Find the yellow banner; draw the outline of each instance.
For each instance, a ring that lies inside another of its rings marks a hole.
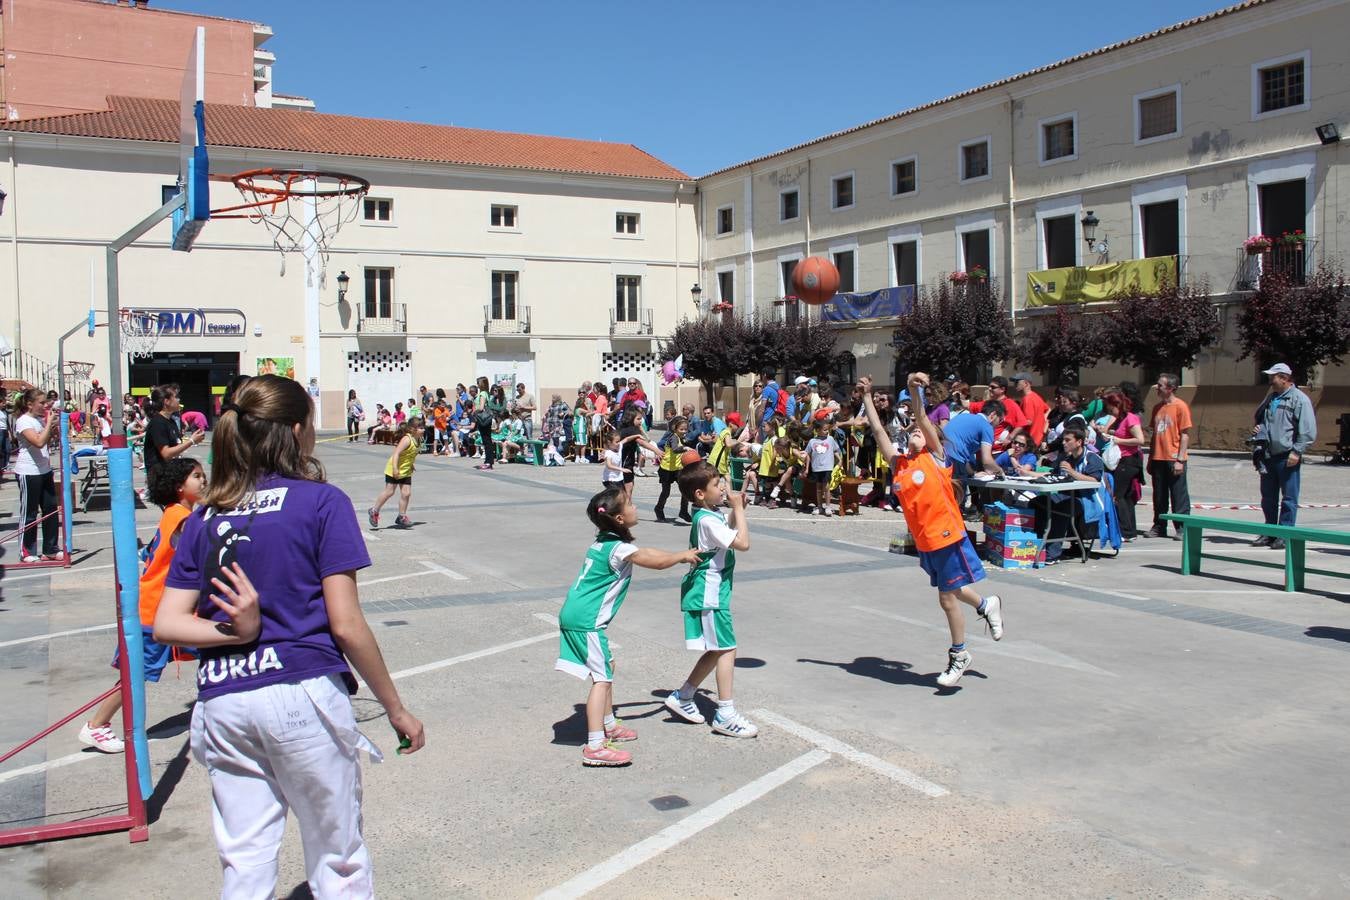
[[[1175,284],[1177,280],[1177,257],[1165,256],[1082,267],[1070,267],[1028,272],[1027,306],[1038,306],[1111,301],[1128,290],[1137,289],[1147,292],[1156,290],[1165,284]]]

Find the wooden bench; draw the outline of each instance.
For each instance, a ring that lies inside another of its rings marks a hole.
[[[1306,542],[1326,543],[1350,546],[1350,532],[1297,526],[1287,526],[1208,516],[1173,514],[1168,513],[1160,518],[1182,525],[1182,575],[1198,574],[1201,570],[1201,559],[1207,558],[1279,569],[1283,569],[1285,574],[1284,591],[1303,591],[1306,572],[1333,577],[1350,578],[1350,574],[1306,567]],[[1285,541],[1285,556],[1283,564],[1242,557],[1202,552],[1202,534],[1206,530],[1264,536]]]
[[[395,430],[377,430],[373,432],[374,445],[396,445],[399,438],[399,433]]]

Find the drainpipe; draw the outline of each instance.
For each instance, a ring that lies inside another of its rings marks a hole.
[[[1008,267],[1008,291],[1011,325],[1015,330],[1017,322],[1016,305],[1015,224],[1015,181],[1014,172],[1015,150],[1015,101],[1009,93],[1009,157],[1007,183],[1007,210],[1008,214],[1007,239]]]
[[[17,238],[18,227],[17,212],[17,192],[16,147],[14,138],[11,134],[8,139],[10,170],[8,203],[10,210],[12,270],[13,290],[15,305],[15,351],[23,351],[22,320],[20,295],[19,254]]]
[[[674,226],[674,266],[675,274],[672,295],[673,299],[672,312],[677,311],[680,303],[680,278],[681,268],[679,250],[680,210],[681,212],[680,194],[683,184],[677,184],[674,194],[675,205]],[[655,324],[652,329],[655,331]]]

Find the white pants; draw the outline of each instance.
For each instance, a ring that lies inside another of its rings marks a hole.
[[[378,751],[357,731],[350,701],[338,676],[321,676],[295,684],[273,685],[198,701],[192,714],[191,745],[194,757],[208,769],[213,794],[213,826],[223,873],[222,899],[231,900],[268,900],[276,896],[279,851],[288,810],[293,810],[300,826],[308,885],[316,899],[374,897],[369,856],[362,835],[360,750],[367,750],[378,762]]]

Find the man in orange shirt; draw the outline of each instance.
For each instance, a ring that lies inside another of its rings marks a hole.
[[[1030,446],[1034,449],[1041,448],[1048,426],[1048,403],[1033,390],[1033,376],[1025,371],[1012,375],[1012,388],[1015,394],[1015,401],[1023,412],[1028,423],[1026,427],[1031,439]]]
[[[993,376],[988,385],[988,393],[985,401],[978,401],[970,403],[970,411],[980,413],[988,400],[998,400],[1004,405],[1004,416],[1000,425],[996,430],[992,450],[996,454],[1005,450],[1018,433],[1027,433],[1028,421],[1021,408],[1009,394],[1010,382],[1005,376]]]
[[[938,592],[939,603],[946,616],[951,636],[948,666],[936,679],[939,686],[954,687],[971,664],[971,655],[965,646],[965,619],[961,604],[969,604],[985,620],[995,641],[1003,635],[1001,600],[996,594],[983,598],[970,586],[986,577],[984,569],[970,542],[952,484],[952,468],[946,460],[942,438],[936,426],[923,413],[916,416],[903,453],[895,445],[877,413],[871,391],[871,378],[865,376],[858,382],[863,394],[864,409],[879,451],[890,464],[895,492],[899,500],[910,532],[914,536],[921,566]],[[928,376],[920,371],[909,375],[908,391],[921,411],[922,391],[929,384]]]
[[[1190,508],[1186,474],[1192,419],[1188,405],[1174,394],[1179,384],[1179,377],[1171,374],[1161,374],[1155,386],[1161,400],[1152,409],[1151,420],[1152,443],[1147,470],[1153,484],[1154,525],[1143,537],[1159,538],[1167,536],[1166,522],[1160,517],[1169,511],[1176,514],[1189,514]],[[1181,527],[1178,523],[1173,539],[1180,540]]]

